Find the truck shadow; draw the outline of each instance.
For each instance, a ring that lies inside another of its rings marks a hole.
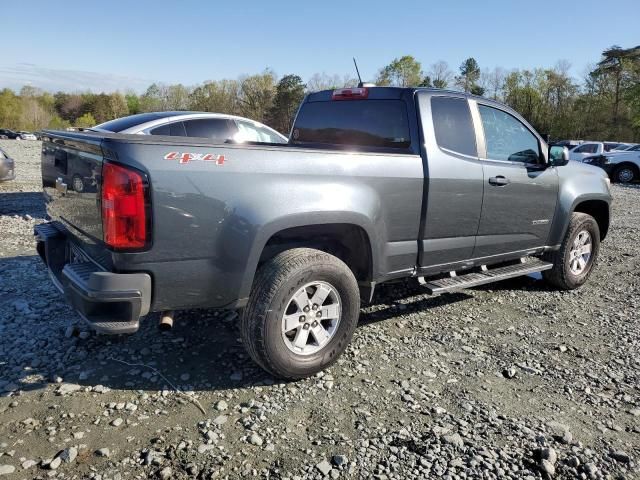
[[[254,364],[242,347],[236,313],[207,310],[195,310],[178,312],[173,330],[161,333],[157,328],[158,314],[152,314],[142,320],[140,329],[135,335],[115,337],[97,335],[89,330],[53,286],[43,265],[36,255],[0,258],[0,349],[6,361],[0,362],[0,396],[14,395],[18,390],[27,391],[47,388],[57,390],[56,382],[79,384],[84,388],[99,391],[105,387],[116,390],[139,390],[153,392],[176,387],[182,390],[200,392],[219,391],[280,383]],[[428,296],[414,281],[405,281],[379,287],[372,304],[362,308],[358,330],[365,329],[378,322],[459,302],[469,298],[467,293],[446,294],[435,297]],[[500,288],[523,289],[538,288],[535,280],[520,279],[503,282]]]
[[[0,192],[0,215],[18,215],[20,216],[29,215],[34,218],[40,218],[44,219],[46,215],[43,192]]]

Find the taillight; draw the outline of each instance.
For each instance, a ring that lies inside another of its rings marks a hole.
[[[346,88],[334,90],[332,96],[332,100],[346,100],[367,99],[369,91],[366,87],[358,87],[356,88]]]
[[[102,192],[101,196],[102,210],[103,238],[106,244],[115,249],[137,249],[146,247],[149,234],[147,212],[148,185],[142,174],[136,171],[111,163],[104,163],[102,171]]]

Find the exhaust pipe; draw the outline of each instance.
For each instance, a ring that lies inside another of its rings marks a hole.
[[[175,311],[171,310],[162,312],[159,324],[159,329],[162,331],[166,331],[170,330],[173,326]]]

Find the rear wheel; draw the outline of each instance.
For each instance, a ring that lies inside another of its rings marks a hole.
[[[552,285],[564,290],[570,290],[580,287],[586,282],[592,271],[598,255],[600,243],[600,234],[598,225],[594,218],[587,214],[577,212],[572,214],[569,226],[562,244],[559,250],[546,255],[546,259],[554,264],[552,269],[543,272],[543,278]]]
[[[297,379],[312,375],[328,367],[343,353],[351,338],[358,320],[360,303],[357,282],[349,267],[336,257],[315,249],[299,248],[281,253],[263,265],[256,276],[248,304],[242,313],[241,330],[244,344],[253,360],[274,376],[290,379]]]
[[[613,177],[614,181],[621,183],[630,183],[638,179],[638,173],[637,169],[630,165],[620,165],[614,172]]]

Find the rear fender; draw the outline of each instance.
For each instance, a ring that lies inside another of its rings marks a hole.
[[[323,211],[319,212],[287,215],[264,224],[256,235],[248,257],[246,266],[241,283],[239,294],[238,307],[244,306],[249,296],[260,258],[265,247],[270,238],[280,232],[291,228],[327,224],[342,224],[353,225],[362,228],[369,238],[371,249],[371,268],[374,278],[379,270],[378,260],[383,255],[378,237],[375,233],[375,227],[366,215],[357,212],[339,211]]]

